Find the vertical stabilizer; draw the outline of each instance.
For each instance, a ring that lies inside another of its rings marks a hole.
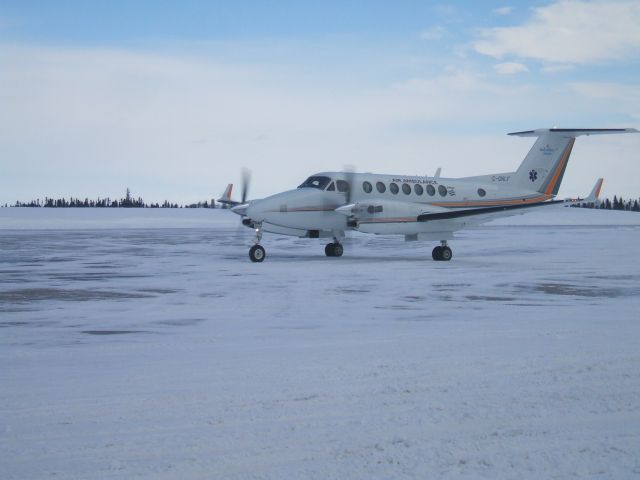
[[[600,198],[600,192],[602,189],[602,183],[604,179],[600,178],[596,181],[596,183],[593,187],[593,189],[587,198],[583,199],[587,202],[597,202]]]
[[[596,182],[590,194],[584,199],[583,203],[594,203],[598,201],[599,199],[600,194],[603,182],[603,178],[599,178]]]
[[[517,187],[527,190],[533,190],[548,195],[557,195],[560,185],[576,138],[550,134],[540,135],[516,172],[515,181]]]
[[[228,184],[222,195],[218,200],[218,202],[224,205],[236,205],[238,202],[233,201],[231,198],[233,188],[233,184]]]
[[[582,135],[612,134],[619,133],[637,133],[637,130],[630,128],[602,129],[571,129],[553,128],[551,129],[541,129],[510,133],[509,135],[532,137],[537,137],[536,141],[515,174],[515,186],[522,189],[536,191],[545,195],[554,196],[558,193],[576,137]]]

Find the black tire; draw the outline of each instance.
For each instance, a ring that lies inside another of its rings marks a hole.
[[[436,246],[433,250],[432,253],[432,257],[434,261],[439,261],[441,260],[442,248],[444,248],[440,246]]]
[[[265,249],[260,245],[255,245],[249,249],[249,256],[252,262],[261,262],[265,260],[266,254]]]
[[[447,246],[443,247],[440,254],[440,260],[445,261],[450,261],[452,257],[452,250]]]
[[[335,257],[341,257],[343,254],[343,246],[339,243],[335,243],[337,244],[334,244],[333,252]]]
[[[325,246],[325,252],[326,256],[331,257],[335,256],[335,245],[337,244],[331,243],[330,243]]]

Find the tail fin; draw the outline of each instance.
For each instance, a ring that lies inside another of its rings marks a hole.
[[[591,192],[583,201],[583,203],[594,203],[599,200],[599,198],[603,182],[603,178],[599,178],[596,182]]]
[[[236,205],[238,202],[232,200],[231,197],[233,188],[233,184],[228,184],[222,195],[217,201],[220,203],[224,205]]]
[[[630,128],[610,129],[567,129],[554,128],[550,129],[541,129],[510,133],[510,135],[529,137],[538,137],[533,146],[516,172],[514,182],[516,187],[528,190],[534,190],[540,193],[551,196],[557,195],[576,137],[582,135],[626,133],[639,132],[635,129]]]

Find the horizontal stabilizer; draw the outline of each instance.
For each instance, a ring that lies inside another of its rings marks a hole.
[[[545,128],[539,129],[509,133],[508,135],[527,137],[536,137],[550,134],[558,134],[570,137],[576,137],[582,135],[594,135],[609,134],[632,133],[638,133],[638,130],[634,128],[600,128],[584,129],[562,128]]]

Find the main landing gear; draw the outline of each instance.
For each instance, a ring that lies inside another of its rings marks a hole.
[[[326,256],[333,257],[341,257],[343,254],[343,247],[340,243],[336,242],[337,243],[331,243],[327,244],[325,248],[325,252]]]
[[[334,233],[334,239],[333,237],[334,242],[327,244],[325,248],[325,252],[326,256],[331,257],[341,257],[344,251],[343,247],[338,238],[343,238]]]
[[[434,261],[450,261],[452,257],[452,249],[448,246],[446,241],[441,241],[442,246],[437,246],[433,249],[432,253],[432,257]]]
[[[255,229],[256,235],[256,240],[255,245],[252,246],[249,251],[249,256],[252,262],[261,262],[265,259],[266,255],[266,251],[259,243],[262,237],[262,224],[257,224]]]

